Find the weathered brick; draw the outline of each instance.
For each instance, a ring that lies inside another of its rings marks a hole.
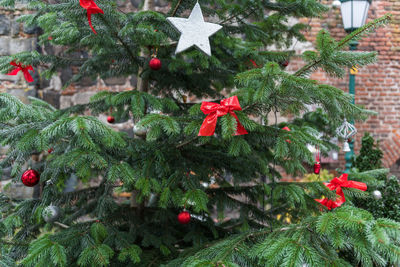
[[[383,15],[389,11],[393,16],[393,21],[387,26],[379,29],[362,40],[359,41],[358,49],[364,51],[378,51],[378,56],[379,62],[359,69],[359,73],[356,77],[356,94],[355,98],[356,104],[360,105],[370,110],[378,112],[380,116],[372,116],[364,122],[355,124],[360,131],[355,138],[355,149],[357,152],[360,148],[361,137],[365,131],[370,132],[377,138],[381,140],[381,145],[384,151],[384,165],[389,167],[397,162],[400,164],[400,135],[396,137],[392,131],[400,130],[400,34],[400,1],[396,0],[373,0],[368,16],[368,22]],[[312,29],[304,34],[311,43],[315,42],[316,34],[324,27],[330,31],[335,40],[339,40],[345,36],[345,32],[342,27],[340,9],[336,9],[332,8],[324,17],[318,19],[314,18],[311,23]],[[348,74],[341,80],[330,78],[320,71],[312,74],[311,78],[328,83],[344,90],[348,92]],[[299,65],[300,60],[296,58],[289,68]],[[327,5],[331,5],[332,1],[326,0],[320,1]],[[307,19],[299,20],[304,23],[308,23]],[[400,167],[392,167],[400,172]],[[345,162],[341,161],[341,165]]]

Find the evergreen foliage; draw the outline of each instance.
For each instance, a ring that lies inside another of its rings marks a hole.
[[[400,193],[400,184],[397,177],[393,176],[388,177],[387,172],[381,174],[378,178],[379,183],[375,186],[372,186],[367,190],[372,194],[367,200],[364,199],[355,201],[356,206],[360,207],[367,210],[373,214],[375,218],[388,218],[396,221],[400,221],[400,201],[398,197]],[[353,167],[361,171],[367,171],[382,167],[383,152],[379,147],[378,141],[375,145],[375,139],[368,133],[366,133],[362,139],[362,146],[359,155],[356,156]],[[375,190],[381,191],[382,199],[373,199],[372,192]]]
[[[225,27],[212,38],[213,56],[209,57],[194,49],[178,55],[172,55],[179,35],[166,21],[167,16],[181,16],[195,5],[194,1],[173,0],[168,14],[151,11],[124,13],[119,11],[114,1],[95,1],[105,12],[92,17],[98,35],[94,35],[87,24],[85,12],[77,1],[61,0],[54,3],[38,0],[27,0],[28,6],[36,13],[21,17],[21,22],[42,27],[41,43],[49,42],[68,48],[63,56],[42,55],[37,52],[24,53],[0,58],[0,71],[6,73],[12,60],[43,68],[41,75],[48,78],[58,70],[72,65],[79,66],[79,71],[69,82],[75,82],[84,77],[103,78],[136,74],[149,83],[148,89],[123,92],[100,92],[87,104],[58,110],[36,98],[27,105],[7,94],[0,94],[0,143],[9,146],[6,158],[0,162],[0,168],[11,166],[13,178],[16,182],[28,164],[33,164],[31,156],[53,147],[53,152],[35,166],[41,174],[42,193],[38,199],[17,200],[0,194],[0,221],[1,265],[44,266],[200,266],[351,266],[341,252],[349,253],[357,263],[366,266],[381,266],[400,263],[400,224],[392,220],[375,218],[369,212],[351,206],[351,199],[368,196],[364,192],[345,188],[346,204],[329,213],[313,200],[322,196],[335,200],[336,195],[319,182],[283,182],[278,169],[290,174],[305,173],[304,164],[313,162],[313,157],[306,144],[319,145],[323,150],[333,146],[325,139],[316,138],[320,129],[299,121],[310,105],[318,105],[321,113],[334,123],[365,118],[370,112],[350,103],[350,96],[337,88],[309,79],[309,74],[319,68],[336,77],[343,77],[347,68],[357,65],[363,66],[376,60],[376,52],[349,52],[344,49],[350,41],[357,40],[390,20],[390,16],[378,18],[338,42],[324,29],[317,36],[315,50],[302,53],[306,64],[294,73],[284,72],[279,63],[294,53],[287,50],[296,38],[301,41],[305,37],[300,33],[308,25],[287,23],[289,18],[316,17],[328,9],[316,0],[239,1],[200,1],[204,14]],[[238,96],[243,110],[235,113],[250,134],[242,136],[232,136],[236,128],[236,120],[230,115],[220,117],[214,137],[198,137],[197,133],[204,118],[199,104],[185,104],[183,95],[211,98],[219,102],[228,92]],[[111,107],[117,121],[131,120],[149,130],[146,139],[130,138],[127,134],[115,131],[93,116],[108,112]],[[101,180],[98,185],[63,194],[65,183],[72,174],[85,183],[91,180]],[[58,223],[46,224],[40,213],[50,203],[63,208],[63,216]],[[279,113],[298,117],[297,123],[289,123],[290,132],[282,130],[276,121],[268,121],[268,115]],[[165,67],[155,73],[147,67],[149,46],[158,47],[158,55]],[[349,178],[375,185],[382,170],[351,174]],[[175,216],[185,207],[193,214],[189,225],[179,225]],[[132,192],[131,203],[116,201],[112,194],[117,190]],[[87,50],[87,56],[78,58],[73,56],[75,50]],[[20,1],[2,0],[0,4],[10,6]],[[266,51],[265,46],[273,45],[283,51]],[[262,67],[249,69],[250,58]]]
[[[373,138],[370,134],[366,132],[362,139],[361,148],[359,154],[354,158],[353,166],[360,171],[364,171],[376,169],[381,168],[382,164],[381,160],[383,157],[383,153],[379,147],[379,143],[375,144],[375,140]]]

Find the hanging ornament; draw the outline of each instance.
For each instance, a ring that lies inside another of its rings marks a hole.
[[[161,68],[162,67],[161,60],[157,58],[158,48],[156,48],[154,53],[152,54],[152,58],[149,63],[149,67],[153,70],[156,70],[154,71],[161,69]]]
[[[59,208],[57,206],[51,205],[49,206],[48,206],[43,210],[42,215],[43,219],[48,223],[51,223],[55,221],[59,218],[61,213]]]
[[[321,167],[320,160],[319,147],[317,147],[316,162],[314,165],[314,174],[320,174]]]
[[[134,125],[133,130],[134,134],[140,137],[145,137],[147,133],[147,128],[143,127],[144,126]]]
[[[285,61],[280,62],[280,65],[284,68],[286,68],[289,64],[289,60],[285,60]]]
[[[161,69],[161,65],[162,67],[160,59],[156,58],[158,57],[154,57],[150,60],[149,65],[149,67],[153,70],[157,70]]]
[[[12,61],[9,64],[15,67],[12,71],[7,74],[8,75],[13,75],[11,76],[17,75],[19,71],[22,71],[24,76],[25,80],[29,83],[33,82],[34,80],[29,72],[30,71],[34,71],[33,67],[30,65],[23,65],[20,63],[17,64],[16,62]]]
[[[184,51],[193,46],[195,46],[208,55],[211,56],[211,49],[209,39],[210,36],[214,34],[223,27],[217,24],[209,23],[205,22],[203,16],[199,3],[196,3],[188,19],[183,18],[171,17],[166,18],[181,34],[175,53],[176,54]]]
[[[108,123],[112,124],[113,123],[115,122],[115,118],[112,116],[108,116],[107,119]]]
[[[374,190],[372,193],[372,195],[375,200],[379,200],[382,199],[382,193],[378,190]]]
[[[22,182],[25,186],[32,187],[39,183],[40,179],[40,175],[36,170],[30,169],[29,169],[22,174],[21,179]]]
[[[316,162],[314,165],[314,174],[320,174],[321,166],[320,162]]]
[[[348,144],[349,139],[357,133],[357,128],[356,130],[355,126],[350,123],[349,124],[345,118],[343,124],[336,129],[336,133],[337,135],[345,140],[343,148],[344,153],[345,152],[350,152],[349,142]]]
[[[289,131],[291,131],[289,127],[286,126],[281,129],[283,130],[291,132]],[[292,142],[288,139],[284,141],[286,141],[286,142],[290,144]]]
[[[182,212],[178,214],[178,220],[180,224],[188,224],[190,222],[191,218],[191,217],[190,213],[185,210],[183,211]]]
[[[53,148],[49,148],[51,149],[48,149],[48,154],[50,154],[54,151]]]
[[[80,3],[81,7],[87,10],[87,18],[90,26],[92,30],[96,35],[97,33],[93,27],[92,25],[91,16],[93,14],[97,14],[99,13],[104,14],[103,10],[97,6],[95,2],[92,0],[80,0]]]

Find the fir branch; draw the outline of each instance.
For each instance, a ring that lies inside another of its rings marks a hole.
[[[358,38],[363,35],[363,34],[372,30],[378,27],[388,23],[391,19],[391,14],[387,14],[382,17],[374,20],[370,22],[366,25],[357,30],[351,34],[348,35],[339,42],[335,49],[336,50],[337,50],[341,49],[344,45],[349,43],[349,42]],[[316,60],[315,61],[304,66],[293,74],[296,76],[301,76],[313,69],[315,69],[322,61],[321,57],[320,59]]]

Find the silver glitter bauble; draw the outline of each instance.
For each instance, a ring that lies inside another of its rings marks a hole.
[[[51,205],[50,205],[43,210],[42,215],[43,218],[46,222],[51,223],[55,221],[59,218],[61,214],[60,210],[57,206]]]
[[[199,3],[196,3],[188,19],[175,17],[168,17],[167,19],[181,34],[175,53],[177,54],[184,51],[193,46],[197,47],[199,49],[211,57],[211,48],[210,46],[209,37],[214,34],[222,28],[220,25],[212,23],[205,22]]]
[[[146,128],[142,126],[134,125],[133,130],[134,134],[140,137],[145,137],[147,133],[147,128]]]
[[[382,193],[378,190],[374,190],[372,193],[373,198],[376,200],[380,200],[382,197]]]

